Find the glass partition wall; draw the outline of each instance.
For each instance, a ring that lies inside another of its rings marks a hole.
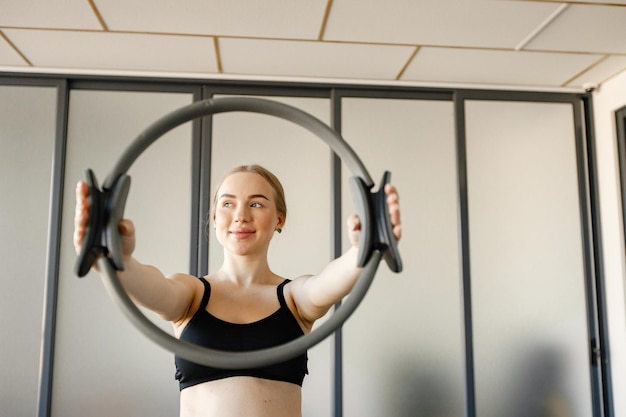
[[[572,94],[503,92],[489,93],[459,90],[358,88],[342,85],[240,84],[137,80],[47,80],[67,89],[25,85],[0,85],[2,186],[1,216],[3,257],[11,272],[3,278],[1,315],[9,332],[0,353],[29,364],[30,370],[13,376],[12,361],[4,361],[0,408],[16,416],[177,415],[179,390],[174,378],[173,355],[145,339],[114,307],[94,273],[80,280],[73,273],[75,256],[72,244],[74,189],[85,168],[93,168],[101,183],[118,155],[139,132],[165,113],[199,99],[237,95],[269,98],[296,106],[336,128],[356,151],[376,183],[387,169],[401,192],[404,272],[395,275],[382,262],[373,286],[360,307],[338,333],[310,350],[309,374],[304,383],[303,416],[310,417],[546,415],[546,416],[610,416],[610,405],[603,404],[608,384],[600,383],[601,361],[588,362],[601,339],[602,310],[593,295],[601,276],[594,275],[590,184],[594,184],[586,148],[593,138],[580,132],[584,96]],[[275,272],[289,278],[318,271],[346,247],[345,218],[353,212],[346,179],[351,175],[324,143],[290,122],[258,114],[228,113],[181,125],[151,146],[131,168],[132,183],[126,213],[138,229],[137,257],[168,272],[183,271],[201,275],[220,266],[221,254],[208,220],[215,185],[226,170],[240,163],[261,163],[276,173],[286,188],[289,217],[283,233],[273,240],[269,261]],[[64,149],[60,164],[56,150],[60,137]],[[58,222],[49,214],[58,200]],[[169,325],[146,313],[168,332]]]
[[[2,414],[16,416],[36,415],[42,348],[41,332],[43,325],[48,236],[50,218],[52,171],[55,145],[57,90],[56,86],[42,86],[0,85],[0,263],[3,267],[2,286],[0,293],[0,325],[4,331],[3,340],[0,344],[0,374],[3,380],[0,390],[0,408]]]
[[[585,284],[585,269],[576,148],[572,104],[558,103],[500,102],[468,100],[466,104],[467,175],[473,323],[477,416],[495,416],[564,415],[584,417],[592,414],[591,398],[583,393],[590,392],[589,353]]]
[[[343,328],[344,400],[344,415],[353,417],[391,415],[400,417],[419,416],[464,416],[464,396],[462,296],[462,283],[459,253],[458,202],[453,103],[448,100],[411,100],[345,97],[341,104],[343,135],[359,155],[375,181],[380,181],[385,170],[392,171],[392,181],[400,190],[403,236],[401,243],[404,271],[397,276],[382,263],[371,289],[358,312]],[[344,217],[352,213],[348,195],[344,196]],[[344,169],[344,177],[350,176]]]
[[[74,212],[73,201],[77,182],[82,179],[86,168],[92,168],[101,185],[119,155],[140,132],[158,118],[193,101],[192,93],[74,90],[70,92],[63,216],[62,251],[60,262],[54,368],[52,387],[52,416],[173,415],[178,414],[178,400],[171,355],[142,336],[110,300],[97,274],[93,271],[80,280],[74,274],[75,255],[72,249],[72,236]],[[135,256],[143,262],[157,266],[167,275],[189,269],[192,139],[190,123],[173,130],[148,148],[129,170],[132,181],[125,214],[135,224],[137,239]],[[149,395],[159,401],[136,401]],[[163,323],[164,330],[171,330],[167,323]],[[90,382],[76,385],[77,380]],[[131,368],[142,372],[127,372]]]

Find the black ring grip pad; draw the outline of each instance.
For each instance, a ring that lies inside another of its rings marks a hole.
[[[374,250],[380,250],[386,263],[392,271],[397,273],[402,271],[402,261],[397,245],[397,240],[393,231],[384,189],[386,184],[390,181],[391,172],[385,171],[378,192],[372,192],[360,177],[350,177],[350,184],[354,205],[361,224],[359,240],[359,252],[357,266],[362,267],[367,264]]]
[[[121,247],[121,239],[119,234],[118,225],[122,218],[130,186],[130,177],[123,173],[114,183],[110,190],[101,190],[92,170],[88,169],[85,173],[86,184],[89,188],[88,200],[89,204],[89,215],[82,246],[75,267],[76,273],[80,278],[86,275],[100,255],[107,256],[110,263],[117,270],[123,270],[123,263]]]

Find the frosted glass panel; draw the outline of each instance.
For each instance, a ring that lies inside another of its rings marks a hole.
[[[152,343],[135,329],[109,298],[97,274],[93,271],[79,280],[73,270],[76,257],[72,245],[72,238],[76,183],[82,178],[84,169],[92,167],[101,184],[119,155],[136,136],[159,117],[192,101],[191,94],[132,92],[71,91],[64,201],[57,326],[52,406],[52,417],[166,416],[177,416],[179,407],[177,382],[174,378],[174,355]],[[136,259],[157,266],[166,274],[189,271],[191,142],[191,124],[187,123],[173,130],[149,147],[128,171],[133,180],[124,216],[133,220],[137,230]],[[171,325],[149,315],[166,330],[171,331]]]
[[[257,163],[271,170],[281,181],[285,190],[288,212],[287,220],[282,234],[276,234],[270,246],[269,263],[274,272],[287,278],[319,272],[331,260],[330,187],[330,151],[327,145],[305,129],[288,121],[265,115],[239,112],[214,115],[211,172],[213,193],[217,183],[225,172],[236,165]],[[323,417],[331,415],[331,338],[309,350],[309,374],[305,379],[303,387],[303,417]],[[330,115],[329,102],[325,99],[269,97],[269,99],[286,103],[301,109],[327,123]],[[209,228],[209,272],[220,268],[224,252]]]
[[[37,411],[44,288],[46,276],[47,243],[52,161],[55,136],[56,88],[0,86],[0,262],[2,266],[0,298],[0,326],[3,330],[3,339],[0,343],[0,374],[0,408],[2,415],[18,417],[35,416]]]
[[[468,101],[466,107],[470,242],[475,354],[477,412],[480,417],[521,416],[591,416],[589,363],[579,203],[572,105],[565,104]]]
[[[403,236],[399,246],[405,267],[401,275],[390,272],[385,263],[381,263],[371,289],[355,313],[344,326],[344,417],[367,417],[464,416],[464,350],[459,246],[457,180],[453,109],[451,102],[368,99],[342,99],[342,129],[344,138],[353,146],[378,186],[384,170],[392,171],[392,183],[399,188],[402,212]],[[354,211],[345,181],[345,218]],[[344,165],[345,178],[352,175]]]

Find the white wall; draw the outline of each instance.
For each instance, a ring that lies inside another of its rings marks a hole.
[[[625,290],[624,245],[621,211],[619,171],[617,161],[617,151],[615,111],[626,105],[626,72],[623,72],[606,83],[593,95],[596,133],[596,145],[598,160],[598,168],[604,256],[604,268],[606,283],[606,290],[609,320],[610,353],[612,361],[612,374],[614,390],[615,417],[626,417],[626,398],[623,394],[626,390],[626,294]]]

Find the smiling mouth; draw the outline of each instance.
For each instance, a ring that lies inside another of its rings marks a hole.
[[[232,230],[234,231],[230,231],[230,234],[236,238],[240,239],[244,239],[254,234],[254,231],[252,230]]]

